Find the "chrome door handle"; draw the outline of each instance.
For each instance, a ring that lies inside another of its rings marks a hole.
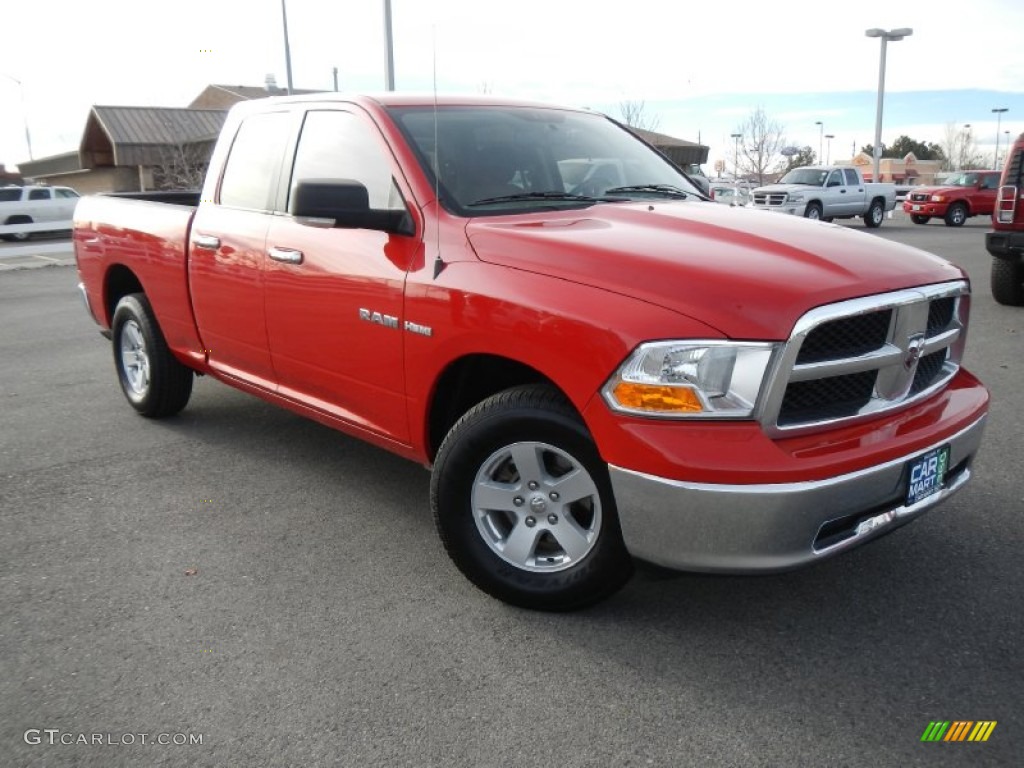
[[[206,235],[197,235],[193,237],[193,243],[195,247],[210,250],[218,250],[221,244],[218,237]]]
[[[275,247],[271,247],[268,252],[269,257],[276,261],[293,264],[301,264],[303,261],[303,252],[292,249],[281,248]]]

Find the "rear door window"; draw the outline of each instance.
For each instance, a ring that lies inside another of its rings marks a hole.
[[[221,181],[219,201],[222,206],[261,211],[270,211],[276,190],[282,161],[289,140],[290,112],[269,112],[250,116],[242,122],[232,144]]]

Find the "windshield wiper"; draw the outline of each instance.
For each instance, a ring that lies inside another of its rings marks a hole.
[[[466,204],[467,207],[497,203],[536,200],[545,200],[579,202],[597,202],[600,198],[555,191],[546,191],[542,192],[527,192],[480,199]]]
[[[645,192],[658,193],[681,199],[688,198],[691,194],[677,187],[666,184],[638,184],[634,185],[628,185],[611,188],[604,190],[604,194],[611,194],[635,192]]]

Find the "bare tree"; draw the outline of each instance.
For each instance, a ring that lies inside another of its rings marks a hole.
[[[619,103],[620,112],[623,122],[628,126],[650,131],[655,131],[660,123],[660,118],[647,114],[645,101],[641,100],[625,100]]]
[[[978,149],[976,141],[969,125],[962,127],[957,126],[954,122],[947,122],[945,126],[943,139],[939,144],[945,157],[941,168],[946,171],[983,168],[985,164],[982,156]]]
[[[159,190],[182,189],[194,190],[202,188],[212,149],[212,142],[199,142],[189,143],[181,142],[161,147],[158,156],[159,161],[153,167],[154,187]]]
[[[779,153],[785,144],[782,125],[769,117],[762,107],[758,106],[735,132],[742,135],[740,146],[741,161],[744,172],[758,177],[758,183],[763,185],[765,175],[780,170],[785,164]]]

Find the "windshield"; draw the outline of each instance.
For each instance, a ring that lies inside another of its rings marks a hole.
[[[825,169],[798,168],[792,170],[787,173],[780,179],[779,183],[790,184],[799,184],[817,186],[823,186],[827,175],[829,171]]]
[[[506,213],[569,208],[634,199],[699,199],[700,194],[680,170],[627,131],[602,115],[543,108],[494,106],[438,107],[429,106],[393,108],[389,110],[415,150],[427,175],[434,182],[436,168],[442,203],[450,210],[463,215]]]
[[[962,187],[972,187],[976,185],[978,180],[978,174],[974,173],[960,173],[948,178],[943,184],[947,186]]]

